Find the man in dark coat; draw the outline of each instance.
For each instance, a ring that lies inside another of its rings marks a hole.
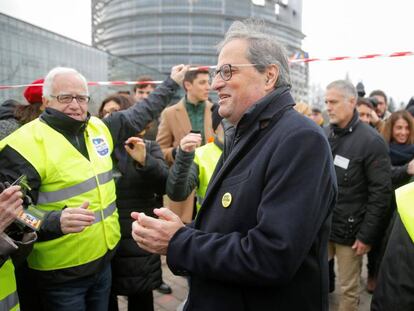
[[[339,191],[337,204],[333,212],[329,249],[329,258],[337,257],[339,277],[342,292],[340,297],[339,310],[358,310],[362,256],[370,251],[372,245],[379,241],[384,232],[384,219],[391,195],[391,167],[387,147],[385,142],[375,129],[360,121],[356,108],[357,98],[357,92],[355,88],[350,82],[343,80],[331,82],[327,87],[325,101],[330,123],[327,133],[332,150]]]
[[[330,212],[334,206],[337,191],[333,165],[328,143],[321,129],[311,120],[293,110],[294,101],[289,92],[290,84],[288,61],[283,48],[271,37],[267,36],[257,24],[250,22],[234,22],[220,46],[218,64],[212,86],[218,93],[220,109],[218,113],[233,125],[233,131],[227,130],[226,144],[224,152],[213,175],[203,203],[195,221],[189,226],[184,226],[178,217],[166,208],[154,210],[160,219],[150,218],[143,214],[134,213],[133,236],[138,245],[149,251],[167,255],[167,264],[176,275],[190,275],[190,291],[184,310],[328,310],[327,246],[330,222]]]

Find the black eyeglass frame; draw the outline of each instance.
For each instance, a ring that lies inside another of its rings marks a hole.
[[[80,104],[89,103],[91,98],[87,95],[78,95],[74,96],[69,94],[61,94],[56,96],[54,95],[50,95],[50,97],[55,98],[56,98],[59,103],[64,104],[68,104],[72,102],[74,98],[76,101],[76,102]],[[68,99],[67,100],[63,100],[62,97],[68,97]],[[71,98],[69,102],[69,97],[71,97]]]
[[[233,71],[232,67],[238,68],[236,67],[252,67],[261,66],[257,64],[224,64],[218,69],[213,71],[212,74],[212,81],[219,73],[222,80],[227,81],[231,80],[233,73],[234,69]],[[223,74],[224,70],[224,69],[228,68],[229,75],[228,76],[228,77]]]

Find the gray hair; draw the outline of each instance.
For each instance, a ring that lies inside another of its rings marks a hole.
[[[52,94],[53,94],[53,84],[54,80],[57,75],[66,74],[70,73],[79,76],[79,77],[83,82],[86,90],[88,90],[86,78],[80,73],[74,69],[73,68],[61,67],[56,67],[49,71],[49,72],[46,76],[43,85],[43,97],[48,98],[50,99]]]
[[[343,95],[345,99],[349,99],[353,97],[356,100],[358,98],[358,94],[356,89],[352,83],[346,80],[337,80],[328,84],[326,88],[327,90],[332,89],[336,89],[340,91]]]
[[[286,86],[291,87],[291,83],[287,53],[283,45],[278,42],[275,37],[269,35],[264,32],[264,22],[252,19],[249,19],[242,22],[238,21],[233,22],[227,32],[223,41],[218,44],[217,48],[219,53],[224,46],[232,40],[239,39],[245,40],[249,42],[246,58],[253,64],[257,64],[256,68],[259,72],[263,73],[268,65],[275,64],[279,70],[279,75],[274,87]]]

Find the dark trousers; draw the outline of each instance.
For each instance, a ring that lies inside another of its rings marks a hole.
[[[128,302],[128,311],[154,311],[153,299],[153,295],[152,291],[148,291],[150,292],[141,293],[129,296],[127,296]],[[117,297],[115,294],[111,294],[110,297],[109,306],[108,311],[119,311],[118,306]]]
[[[378,273],[380,261],[381,259],[381,244],[375,244],[368,253],[367,256],[367,265],[368,277],[376,279]]]
[[[18,297],[19,295],[20,309],[22,311],[43,311],[41,306],[41,302],[39,290],[37,285],[37,281],[33,274],[27,265],[26,260],[24,263],[16,267],[15,271],[17,287]]]
[[[35,282],[31,284],[36,296],[32,294],[28,296],[22,297],[24,307],[20,310],[34,311],[32,310],[55,311],[98,311],[107,310],[110,292],[111,282],[111,271],[109,263],[101,272],[90,276],[59,284]],[[35,307],[29,304],[31,301],[35,303]],[[38,298],[35,300],[32,298]]]

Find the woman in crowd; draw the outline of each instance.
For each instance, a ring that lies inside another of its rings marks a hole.
[[[399,187],[409,182],[414,173],[414,121],[410,114],[406,111],[398,111],[393,113],[386,122],[382,131],[382,134],[385,140],[389,143],[391,163],[392,165],[392,182],[394,190]]]
[[[4,138],[13,132],[22,125],[23,125],[37,118],[41,113],[43,109],[42,104],[42,86],[30,86],[25,89],[23,94],[29,105],[22,104],[15,100],[11,99],[4,101],[0,107],[0,140]],[[32,82],[31,84],[43,84],[44,79],[40,79]]]
[[[140,249],[131,236],[131,228],[133,220],[130,215],[132,211],[139,212],[154,216],[152,209],[162,207],[161,197],[165,192],[165,187],[168,174],[168,167],[159,146],[155,141],[142,140],[145,130],[134,137],[130,137],[124,145],[114,146],[114,163],[121,176],[116,181],[117,204],[121,229],[121,242],[112,261],[112,293],[110,298],[109,311],[118,310],[116,295],[128,296],[128,310],[153,310],[153,290],[158,288],[162,281],[160,256],[148,253]],[[113,102],[118,103],[120,110],[128,108],[128,99],[121,95],[113,95],[104,100],[99,112],[107,111],[107,104]]]
[[[298,102],[294,107],[294,109],[298,111],[300,113],[310,118],[312,113],[312,111],[311,106],[304,102]]]
[[[110,96],[109,96],[104,99],[99,109],[98,114],[99,118],[104,118],[111,114],[113,112],[114,112],[127,109],[128,107],[132,106],[132,100],[131,100],[127,97],[119,94],[115,94]]]

